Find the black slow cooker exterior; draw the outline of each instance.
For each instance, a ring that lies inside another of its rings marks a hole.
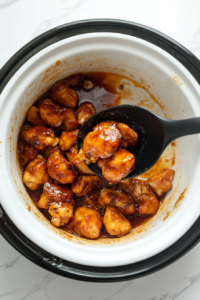
[[[175,261],[186,253],[200,241],[200,216],[197,220],[184,236],[171,246],[160,253],[150,258],[140,262],[123,266],[115,267],[91,267],[73,263],[62,259],[51,254],[39,247],[31,241],[23,234],[17,228],[10,219],[0,204],[0,232],[9,243],[22,254],[36,264],[50,271],[63,276],[79,280],[98,282],[112,282],[129,280],[147,275],[161,269]],[[53,29],[39,36],[26,45],[13,56],[4,66],[0,71],[0,94],[8,82],[18,69],[28,60],[39,51],[48,46],[61,40],[66,39],[72,36],[88,33],[103,32],[113,32],[133,36],[147,41],[161,48],[167,52],[180,62],[189,71],[200,85],[200,61],[189,51],[174,40],[155,30],[142,25],[126,21],[120,20],[99,19],[97,20],[90,20],[80,21],[63,25]]]

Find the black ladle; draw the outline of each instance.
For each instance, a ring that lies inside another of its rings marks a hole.
[[[193,134],[200,133],[200,117],[182,120],[169,120],[159,116],[141,107],[132,105],[119,105],[104,110],[94,115],[85,122],[80,129],[77,138],[77,146],[79,151],[82,146],[84,139],[88,132],[92,131],[96,125],[103,121],[115,121],[126,124],[138,133],[138,141],[135,146],[126,149],[135,155],[135,168],[133,172],[129,173],[125,179],[136,177],[149,170],[156,163],[163,152],[170,142],[180,137]],[[87,165],[92,172],[99,176],[102,176],[102,172],[97,163],[91,163]]]

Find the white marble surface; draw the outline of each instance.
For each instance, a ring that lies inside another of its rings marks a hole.
[[[77,20],[93,18],[112,18],[129,20],[150,26],[172,37],[191,51],[200,59],[200,0],[170,0],[166,1],[156,0],[142,0],[138,1],[132,0],[103,0],[99,1],[91,0],[0,0],[0,69],[7,60],[20,48],[36,36],[58,25]],[[125,299],[148,300],[200,300],[200,245],[198,245],[186,255],[170,266],[158,272],[146,277],[132,281],[117,283],[87,283],[63,278],[48,272],[30,262],[16,251],[0,236],[0,299],[6,300],[45,299],[51,300],[70,299],[106,300],[110,299],[117,300]]]

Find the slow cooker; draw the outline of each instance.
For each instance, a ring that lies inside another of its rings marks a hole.
[[[0,71],[0,90],[1,94],[0,111],[0,230],[2,234],[18,251],[37,264],[49,270],[61,275],[72,278],[91,281],[115,281],[126,280],[149,274],[173,262],[189,250],[199,241],[200,233],[200,203],[198,196],[200,188],[198,182],[200,166],[199,153],[200,140],[198,135],[181,138],[176,141],[176,162],[174,168],[176,172],[174,188],[168,195],[162,208],[156,216],[141,230],[132,231],[130,235],[123,238],[104,241],[89,241],[84,239],[63,234],[59,229],[53,229],[34,206],[23,185],[17,160],[16,145],[19,130],[27,111],[37,98],[47,90],[57,81],[74,73],[83,72],[100,71],[117,73],[134,79],[150,89],[155,98],[160,100],[154,108],[155,112],[166,115],[172,119],[181,119],[198,116],[200,112],[199,90],[200,74],[200,64],[198,59],[186,49],[165,35],[142,25],[120,20],[87,20],[64,25],[46,32],[29,43],[13,56]],[[131,99],[127,98],[122,99],[126,104],[141,97],[139,90]]]

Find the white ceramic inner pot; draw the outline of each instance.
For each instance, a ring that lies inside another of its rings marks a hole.
[[[137,262],[148,258],[164,250],[180,238],[191,226],[200,214],[200,203],[199,199],[200,189],[199,179],[200,175],[199,135],[195,135],[178,139],[174,148],[176,160],[173,167],[176,172],[173,184],[173,190],[168,193],[157,214],[144,225],[133,230],[125,237],[117,239],[100,239],[92,241],[77,237],[52,226],[37,209],[32,202],[22,182],[22,175],[18,164],[16,151],[18,134],[27,112],[31,105],[58,80],[78,72],[100,71],[117,73],[133,79],[147,88],[159,103],[152,103],[149,107],[152,111],[164,116],[164,112],[170,119],[182,119],[200,115],[200,92],[199,85],[185,67],[169,54],[150,43],[137,38],[121,34],[109,33],[94,33],[75,36],[58,42],[44,49],[32,57],[16,72],[3,91],[0,103],[0,200],[5,211],[17,227],[30,239],[39,246],[53,254],[64,259],[81,264],[93,266],[117,266]],[[122,103],[136,104],[140,101],[148,103],[148,93],[127,81],[125,85],[126,92],[122,97]],[[168,148],[169,154],[172,149]]]

